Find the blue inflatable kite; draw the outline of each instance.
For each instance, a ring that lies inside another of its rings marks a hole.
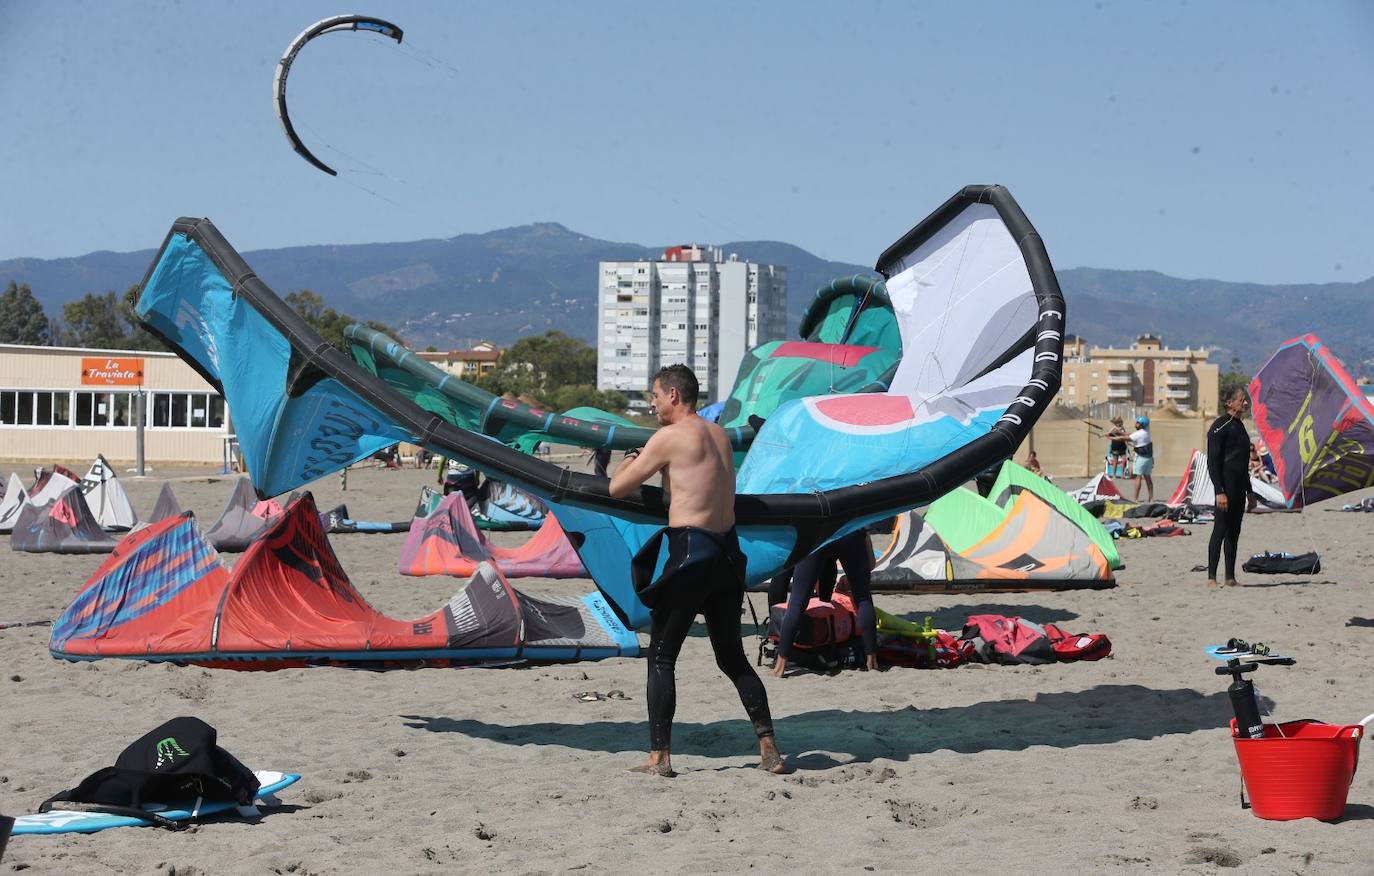
[[[902,360],[886,392],[806,398],[785,403],[766,420],[738,472],[735,512],[751,584],[765,580],[830,540],[878,520],[928,503],[1014,452],[1059,388],[1065,305],[1043,242],[1008,191],[1000,186],[971,186],[960,191],[886,250],[877,260],[902,338]],[[329,345],[263,282],[207,219],[180,219],[173,225],[142,285],[137,304],[138,318],[221,392],[231,408],[245,460],[260,495],[283,494],[401,440],[416,443],[525,489],[549,502],[598,586],[629,626],[643,626],[649,618],[630,581],[630,559],[667,520],[663,491],[647,486],[628,498],[612,498],[605,478],[568,471],[451,424],[411,401]]]

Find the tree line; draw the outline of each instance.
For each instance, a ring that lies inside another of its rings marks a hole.
[[[49,317],[28,284],[11,280],[0,294],[0,343],[124,350],[166,351],[167,347],[139,323],[134,308],[141,284],[130,286],[122,295],[111,290],[99,295],[88,292],[82,299],[62,305],[60,318]],[[596,351],[592,346],[559,330],[550,330],[543,335],[520,338],[503,354],[493,370],[477,379],[477,384],[491,393],[526,399],[559,412],[584,405],[614,412],[624,411],[627,403],[624,394],[596,390]],[[400,341],[397,331],[376,320],[362,321],[327,306],[319,294],[305,288],[287,295],[285,301],[330,344],[345,352],[344,328],[351,323],[359,322]]]

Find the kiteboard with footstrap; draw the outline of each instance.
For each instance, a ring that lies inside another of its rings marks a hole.
[[[253,817],[259,814],[257,806],[275,806],[281,804],[274,794],[300,780],[299,774],[270,771],[254,771],[260,786],[251,806],[239,806],[231,801],[203,802],[198,808],[195,800],[183,800],[164,803],[146,802],[142,807],[150,814],[172,822],[187,822],[209,816],[233,812],[244,817]],[[12,830],[12,835],[76,833],[91,833],[115,827],[149,826],[155,823],[151,818],[78,810],[53,809],[47,812],[17,817]]]

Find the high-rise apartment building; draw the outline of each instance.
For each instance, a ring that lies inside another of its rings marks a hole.
[[[598,389],[625,391],[635,406],[643,405],[640,394],[648,389],[651,376],[663,365],[682,363],[692,368],[700,382],[703,405],[723,398],[732,388],[745,351],[761,343],[783,338],[786,328],[786,267],[742,262],[733,254],[724,260],[720,249],[698,245],[668,247],[658,261],[600,262],[598,273]]]

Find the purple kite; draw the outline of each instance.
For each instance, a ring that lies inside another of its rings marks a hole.
[[[1255,422],[1275,461],[1280,484],[1288,507],[1301,507],[1328,498],[1374,486],[1374,407],[1338,360],[1316,335],[1308,334],[1283,343],[1249,383]]]

